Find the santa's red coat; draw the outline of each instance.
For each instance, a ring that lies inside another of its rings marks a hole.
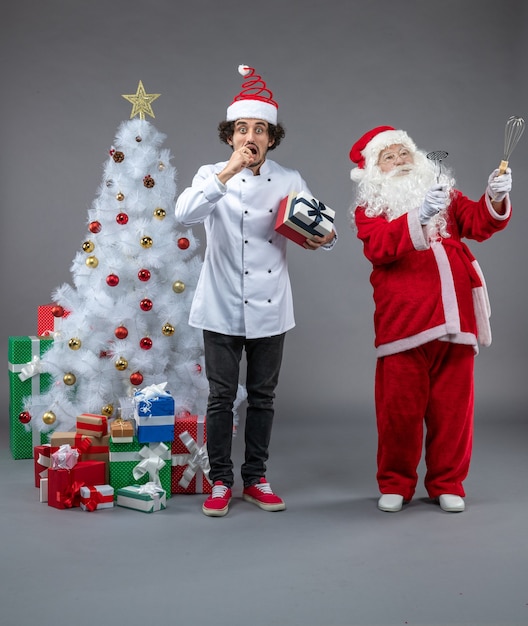
[[[455,191],[448,210],[447,227],[450,236],[431,243],[427,240],[416,208],[389,222],[384,216],[366,217],[364,207],[356,207],[355,214],[357,235],[363,243],[364,253],[374,266],[371,275],[375,305],[374,321],[377,356],[393,354],[439,339],[472,345],[477,349],[477,339],[483,345],[489,345],[491,338],[489,323],[490,310],[484,278],[476,260],[462,238],[483,241],[507,226],[511,216],[511,205],[507,196],[505,215],[500,215],[494,210],[486,194],[477,201],[471,200],[459,191]]]

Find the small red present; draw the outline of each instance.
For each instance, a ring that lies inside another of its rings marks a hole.
[[[51,463],[51,448],[50,444],[43,444],[41,445],[34,446],[34,455],[33,453],[34,461],[35,487],[39,489],[42,478],[47,478],[47,473]]]
[[[205,416],[187,415],[189,416],[178,416],[175,421],[175,438],[172,443],[171,472],[171,494],[194,494],[201,493],[208,494],[212,492],[212,486],[208,477],[209,471],[209,461],[206,448],[206,431]]]
[[[42,336],[48,335],[53,333],[59,331],[62,323],[62,319],[68,316],[69,312],[54,303],[49,303],[47,304],[38,306],[37,313],[37,335]]]
[[[97,437],[102,437],[108,433],[108,428],[107,417],[103,415],[84,413],[76,417],[76,433]]]
[[[105,463],[101,461],[79,461],[71,470],[65,469],[55,469],[51,467],[48,472],[48,505],[55,508],[62,509],[80,506],[80,490],[82,486],[91,485],[104,484],[105,480]]]

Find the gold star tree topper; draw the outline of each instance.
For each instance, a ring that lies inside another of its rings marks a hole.
[[[145,113],[155,118],[151,105],[161,94],[147,94],[141,80],[140,79],[136,93],[127,95],[123,94],[122,97],[129,101],[133,106],[130,118],[132,118],[137,115],[143,120],[145,119]]]

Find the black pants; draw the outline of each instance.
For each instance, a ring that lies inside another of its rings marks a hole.
[[[240,364],[243,348],[246,352],[247,371],[246,375],[247,401],[247,409],[244,434],[245,448],[245,459],[240,471],[244,487],[256,484],[265,474],[274,413],[273,403],[281,365],[285,334],[255,339],[226,335],[204,330],[205,366],[210,389],[206,416],[207,446],[211,470],[209,476],[212,481],[221,481],[227,486],[231,487],[234,481],[233,466],[231,455],[233,431],[233,405],[238,389]]]

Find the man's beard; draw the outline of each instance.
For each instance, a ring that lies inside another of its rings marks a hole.
[[[414,155],[414,163],[402,165],[387,173],[381,172],[377,166],[372,168],[359,183],[356,204],[365,207],[365,214],[369,217],[384,216],[389,222],[421,206],[428,190],[437,183],[437,174],[434,164],[426,158],[424,153],[417,151]],[[444,237],[449,236],[447,232],[446,209],[431,219],[428,226],[428,236],[434,236],[439,234]],[[448,171],[440,175],[440,183],[446,186],[448,193],[453,189],[455,181],[450,176]]]

